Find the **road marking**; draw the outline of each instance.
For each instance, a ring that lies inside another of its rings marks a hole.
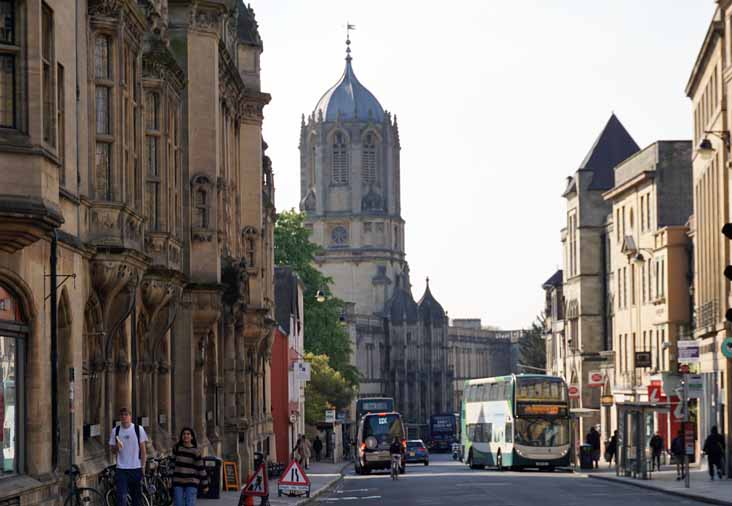
[[[377,499],[381,499],[383,496],[365,496],[361,497],[353,496],[346,496],[348,497],[328,498],[324,498],[319,500],[322,502],[329,502],[346,501],[354,500]]]
[[[373,489],[352,489],[348,490],[338,490],[335,492],[340,494],[343,493],[366,492]]]

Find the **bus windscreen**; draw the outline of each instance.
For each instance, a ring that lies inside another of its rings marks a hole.
[[[522,378],[520,377],[516,379],[516,402],[567,402],[567,394],[565,386],[562,380],[557,378]]]

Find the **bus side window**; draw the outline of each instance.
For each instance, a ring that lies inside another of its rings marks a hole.
[[[513,440],[512,433],[512,423],[510,422],[506,422],[505,427],[505,441],[508,443],[513,443],[512,438]]]
[[[491,442],[493,438],[492,423],[487,423],[485,424],[484,425],[484,441],[487,442]]]

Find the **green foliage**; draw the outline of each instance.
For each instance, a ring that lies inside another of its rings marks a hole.
[[[301,277],[305,288],[304,299],[304,323],[305,351],[318,355],[327,355],[330,365],[344,377],[352,385],[356,385],[359,380],[357,369],[350,364],[351,347],[349,335],[341,321],[344,308],[344,302],[330,294],[332,279],[324,275],[315,267],[314,258],[320,248],[309,240],[309,231],[304,225],[305,214],[291,210],[278,213],[274,232],[275,242],[275,264],[290,267]],[[327,296],[323,302],[317,302],[316,295],[319,290]]]
[[[339,372],[330,366],[328,356],[321,354],[306,353],[305,358],[311,365],[311,376],[305,390],[305,418],[306,424],[313,425],[323,420],[325,409],[343,410],[349,406],[355,394],[354,386]]]
[[[535,369],[545,369],[546,365],[546,351],[545,342],[542,337],[543,331],[543,317],[539,316],[524,333],[519,343],[519,348],[520,364],[528,367],[523,372],[534,373],[541,372]]]

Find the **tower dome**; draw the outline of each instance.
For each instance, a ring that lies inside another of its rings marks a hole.
[[[341,120],[350,121],[382,121],[384,117],[384,110],[376,98],[356,77],[352,67],[350,52],[350,40],[347,40],[347,53],[345,70],[339,81],[322,96],[314,110],[314,117],[319,118],[321,114],[324,121],[335,121],[339,115]]]

